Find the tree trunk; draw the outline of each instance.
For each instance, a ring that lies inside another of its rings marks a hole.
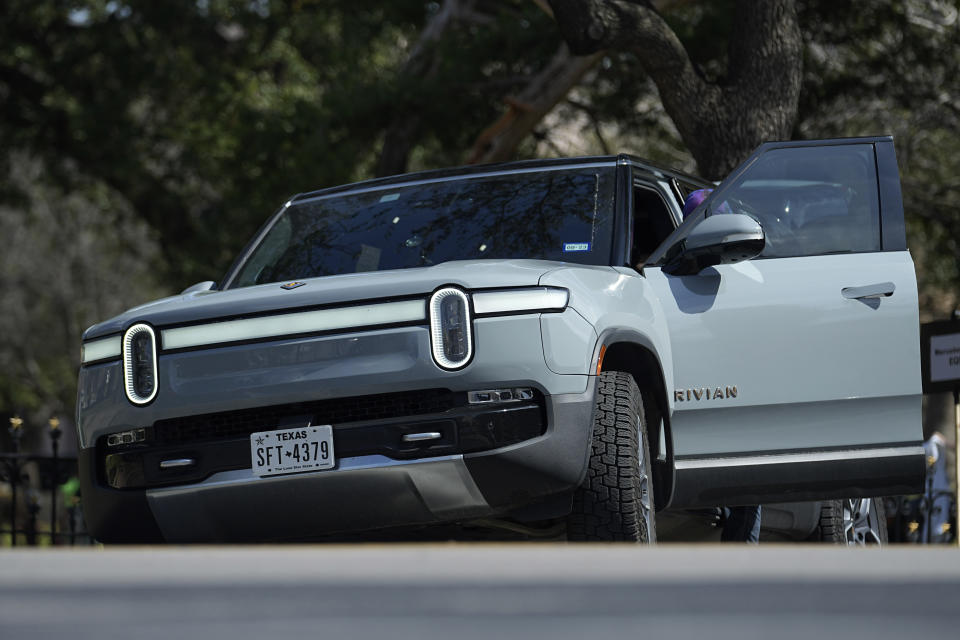
[[[643,68],[656,84],[665,108],[697,162],[701,173],[709,179],[721,179],[741,162],[763,141],[789,139],[796,118],[802,71],[802,43],[794,0],[739,0],[736,5],[733,31],[730,37],[727,75],[722,82],[708,82],[696,69],[680,40],[649,2],[624,0],[549,0],[561,33],[575,55],[586,55],[606,49],[630,50],[636,53]]]

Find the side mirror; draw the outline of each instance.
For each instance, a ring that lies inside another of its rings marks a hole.
[[[216,290],[216,283],[213,281],[204,281],[193,285],[183,290],[180,295],[183,295]]]
[[[662,270],[670,275],[691,275],[699,273],[705,268],[721,264],[731,264],[750,259],[760,254],[765,246],[765,234],[759,222],[745,214],[723,213],[709,216],[696,225],[676,249],[670,248],[677,253],[666,264]]]

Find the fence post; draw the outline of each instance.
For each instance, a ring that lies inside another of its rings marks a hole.
[[[77,499],[74,495],[72,502],[67,508],[69,529],[69,544],[71,547],[75,545],[76,531],[76,519]]]
[[[52,451],[51,505],[50,520],[50,542],[51,546],[56,545],[57,505],[57,493],[59,485],[58,451],[59,439],[62,433],[60,429],[60,423],[59,419],[55,417],[51,417],[48,422],[49,426],[49,435],[51,439]]]
[[[36,494],[32,489],[28,489],[25,495],[28,512],[28,519],[26,533],[26,542],[28,546],[37,546],[37,518],[40,508],[38,499]]]
[[[20,463],[18,458],[20,442],[22,435],[23,420],[17,416],[9,418],[10,425],[8,431],[11,436],[14,456],[10,458],[11,509],[10,521],[11,523],[11,546],[16,546],[17,542],[17,525],[16,521],[17,507],[17,489],[20,476]]]

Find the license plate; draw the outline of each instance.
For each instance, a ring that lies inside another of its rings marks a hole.
[[[253,474],[261,477],[282,474],[300,473],[328,469],[335,466],[332,430],[331,425],[309,425],[304,427],[288,428],[270,431],[252,433],[250,437],[252,465]]]

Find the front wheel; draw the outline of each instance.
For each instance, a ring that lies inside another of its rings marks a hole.
[[[593,439],[586,478],[575,492],[567,525],[568,539],[579,541],[625,541],[652,544],[656,539],[651,467],[646,426],[641,394],[632,376],[627,373],[613,371],[600,373],[593,419]]]

